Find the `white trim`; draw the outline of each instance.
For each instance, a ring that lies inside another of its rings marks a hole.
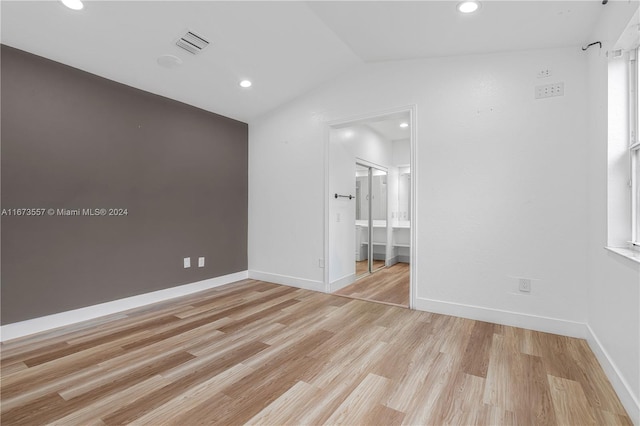
[[[330,283],[332,291],[334,292],[339,290],[355,282],[356,276],[355,272],[350,274],[346,275]]]
[[[640,403],[638,396],[634,395],[630,386],[611,358],[590,326],[586,324],[587,335],[586,339],[590,347],[603,369],[631,420],[636,425],[640,425]]]
[[[187,295],[238,281],[248,278],[248,270],[234,273],[197,282],[178,286],[143,294],[68,311],[0,326],[0,341],[5,341],[89,320],[104,316]]]
[[[323,281],[312,280],[284,275],[250,270],[248,272],[249,278],[283,285],[316,291],[324,292],[325,286]]]
[[[629,52],[629,74],[628,78],[629,100],[629,179],[631,188],[630,197],[631,217],[631,232],[630,239],[634,241],[640,241],[640,234],[638,214],[638,185],[640,185],[636,178],[636,171],[640,166],[638,163],[638,150],[640,138],[638,134],[640,131],[640,124],[638,120],[639,96],[638,91],[639,87],[640,69],[638,65],[638,52],[640,48],[637,47]]]
[[[398,256],[399,255],[397,255],[392,257],[388,259],[387,258],[386,265],[384,266],[388,267],[392,266],[398,263],[399,263]]]
[[[386,167],[373,162],[362,159],[358,157],[356,157],[356,164],[358,164],[365,167],[374,168],[378,170],[383,171],[388,174],[388,168]]]
[[[324,215],[323,222],[324,229],[323,230],[324,237],[323,242],[323,253],[324,259],[323,264],[324,268],[323,273],[323,277],[324,293],[331,293],[330,279],[329,274],[330,261],[329,252],[330,228],[330,217],[329,213],[330,207],[330,162],[329,158],[330,140],[331,131],[330,126],[326,125],[324,128],[324,181],[323,208]]]
[[[456,303],[424,298],[416,298],[416,309],[431,312],[482,321],[550,333],[580,338],[585,338],[587,334],[585,323],[521,313],[477,306]]]
[[[631,261],[636,263],[640,263],[640,252],[636,250],[630,248],[618,247],[612,247],[606,246],[605,249],[611,252],[621,256]]]
[[[416,309],[417,301],[418,266],[418,225],[419,221],[418,206],[418,185],[419,177],[417,131],[418,127],[417,118],[417,104],[409,106],[411,132],[410,143],[410,169],[411,177],[410,181],[411,201],[411,214],[410,218],[411,222],[410,233],[410,261],[410,294],[409,309]]]

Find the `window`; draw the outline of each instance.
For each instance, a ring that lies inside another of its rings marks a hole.
[[[639,48],[635,29],[633,34],[635,43],[610,52],[608,64],[608,112],[607,116],[608,160],[607,193],[607,249],[640,263],[640,118],[639,91],[640,85]]]
[[[639,136],[640,124],[640,104],[639,100],[640,74],[639,59],[640,48],[636,48],[630,55],[629,70],[629,88],[630,100],[629,104],[630,118],[629,154],[630,160],[631,213],[631,247],[640,250],[640,140]]]

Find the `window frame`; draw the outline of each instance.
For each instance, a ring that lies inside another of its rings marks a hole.
[[[640,140],[639,136],[640,126],[640,99],[639,95],[640,79],[640,68],[639,64],[640,48],[637,46],[630,51],[629,64],[629,125],[630,129],[629,138],[629,181],[631,200],[631,232],[629,244],[629,248],[640,251]]]

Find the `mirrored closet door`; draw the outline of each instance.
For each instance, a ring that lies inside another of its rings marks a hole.
[[[356,277],[361,277],[385,267],[386,261],[387,239],[387,171],[363,164],[356,163],[356,218],[355,222],[356,230]]]

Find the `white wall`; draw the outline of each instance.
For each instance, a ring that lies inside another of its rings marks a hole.
[[[410,139],[393,140],[392,142],[393,160],[393,164],[397,166],[400,165],[405,165],[405,166],[410,164]]]
[[[329,280],[332,284],[340,279],[346,284],[352,282],[355,277],[355,206],[356,200],[343,198],[330,198],[329,203],[330,209],[329,232],[329,258],[327,262],[330,266],[329,271]],[[355,195],[355,156],[353,152],[353,138],[360,138],[360,134],[356,135],[352,130],[341,130],[331,130],[331,143],[329,148],[330,156],[330,173],[329,190],[330,194]],[[347,131],[350,137],[343,136]]]
[[[346,143],[351,146],[353,156],[384,167],[390,167],[392,160],[392,146],[391,142],[387,140],[379,134],[372,130],[367,125],[356,125],[348,128],[347,131],[352,131],[353,135],[351,138],[343,139],[342,143]]]
[[[640,425],[640,320],[640,264],[604,249],[608,239],[607,223],[614,218],[608,215],[608,197],[608,177],[614,178],[609,184],[616,184],[616,175],[608,171],[608,115],[615,111],[608,111],[608,62],[605,52],[610,49],[637,7],[639,3],[609,2],[593,38],[604,41],[603,49],[590,49],[588,56],[590,98],[588,122],[589,136],[587,140],[589,197],[588,202],[588,222],[587,233],[589,246],[588,257],[588,340],[634,423]],[[614,225],[610,239],[613,244],[621,238]]]
[[[313,129],[320,134],[315,136],[322,139],[324,133],[323,120],[319,115],[305,111],[305,113],[276,117],[249,126],[249,195],[248,206],[249,214],[248,257],[252,259],[249,276],[275,282],[324,291],[323,271],[318,262],[324,255],[324,224],[323,215],[325,199],[324,180],[324,145],[307,136],[309,129]]]
[[[399,221],[408,221],[410,218],[410,174],[406,174],[408,170],[410,173],[410,154],[411,148],[409,139],[392,140],[393,158],[393,164],[396,166],[402,166],[398,171],[398,180],[396,188],[398,193],[396,209],[394,209],[395,214],[392,215],[392,220],[396,223]]]
[[[417,201],[418,217],[411,224],[417,227],[417,308],[579,335],[586,320],[586,233],[587,179],[585,143],[586,93],[586,56],[578,47],[571,48],[365,65],[250,124],[250,161],[249,270],[269,271],[275,279],[281,275],[321,281],[324,276],[317,260],[322,257],[323,211],[323,165],[326,122],[413,104],[417,104],[417,171],[411,170],[418,187]],[[541,68],[553,69],[552,81],[565,81],[565,97],[534,100],[534,85],[548,82],[535,77]],[[517,281],[514,277],[535,278],[531,295],[522,296],[516,292]],[[277,193],[299,193],[295,199],[275,200]],[[294,180],[284,174],[297,169]]]

